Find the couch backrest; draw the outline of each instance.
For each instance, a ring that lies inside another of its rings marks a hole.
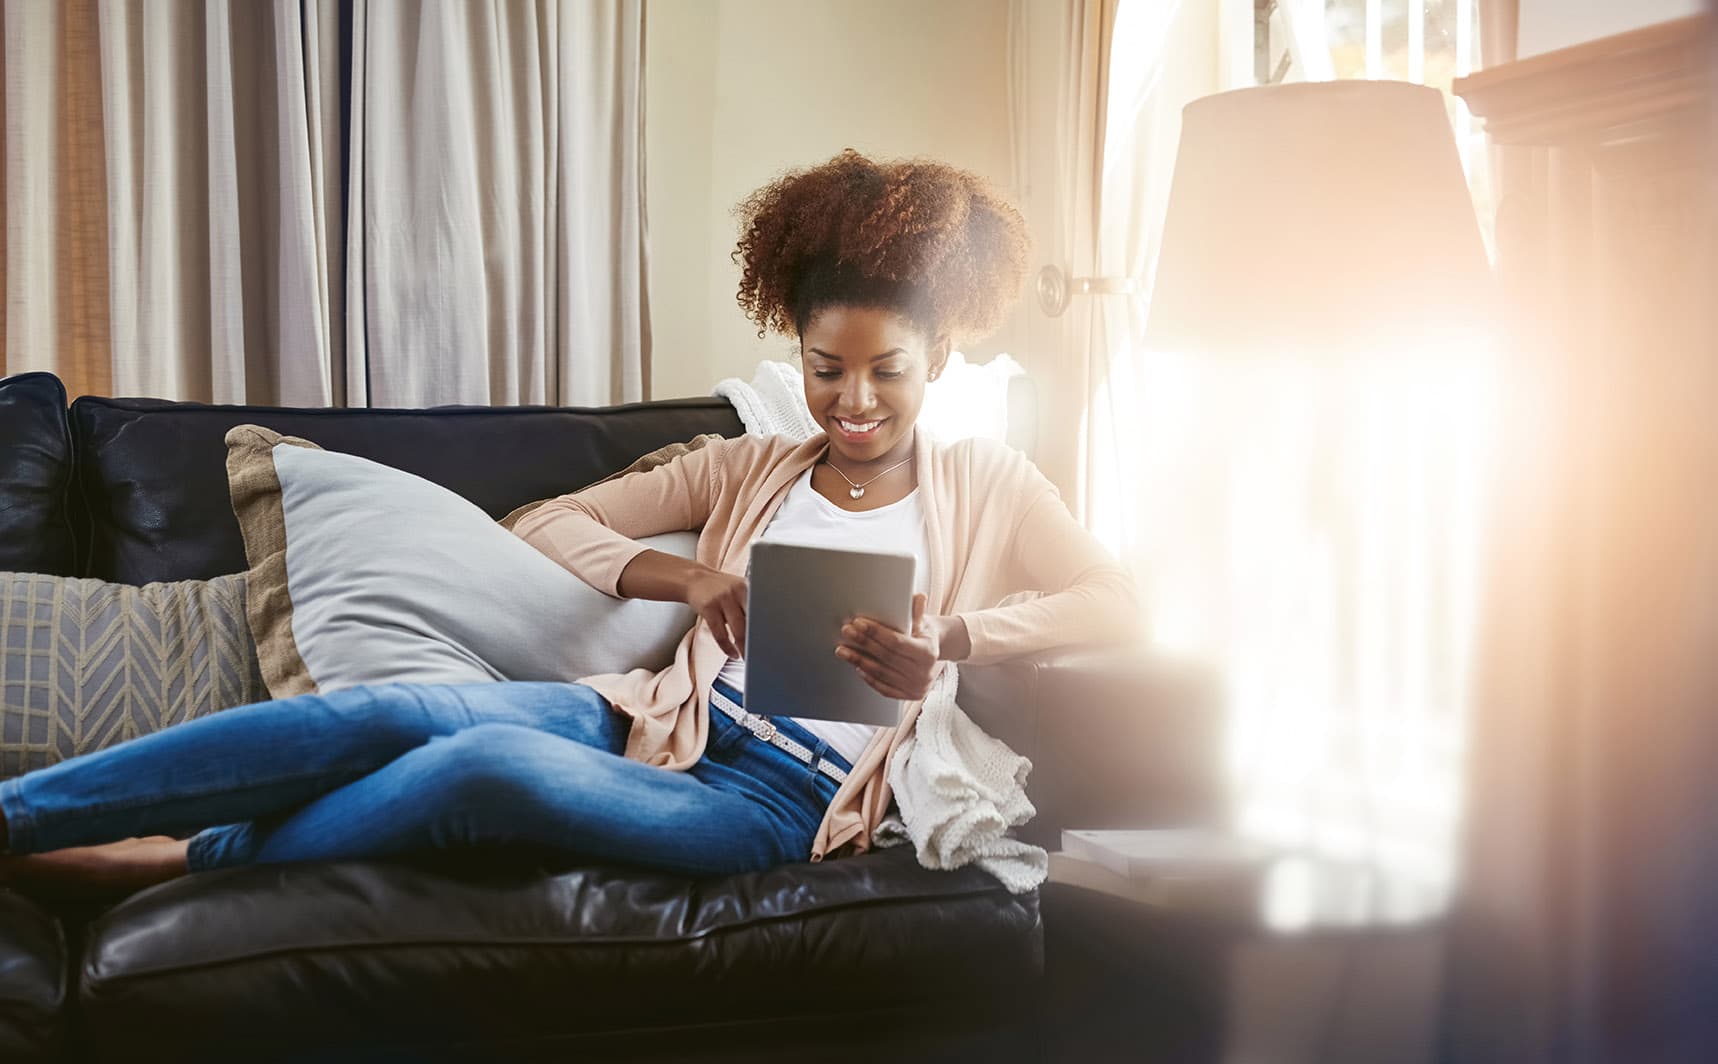
[[[0,570],[75,576],[77,562],[72,519],[68,507],[74,467],[72,443],[67,423],[66,394],[61,382],[51,373],[35,372],[0,378]]]
[[[153,400],[82,397],[70,406],[70,421],[77,454],[77,494],[87,512],[81,564],[82,575],[131,584],[212,577],[246,568],[243,544],[227,492],[224,435],[234,425],[253,423],[417,474],[457,492],[498,519],[524,503],[572,491],[620,469],[660,446],[712,432],[735,437],[744,430],[732,406],[723,399],[681,399],[594,409],[449,407],[420,410],[337,410],[223,406]],[[385,535],[387,530],[353,528],[352,535]]]

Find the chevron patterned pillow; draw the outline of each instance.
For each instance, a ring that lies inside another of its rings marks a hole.
[[[0,572],[0,777],[19,774],[225,708],[268,699],[245,615],[245,581],[242,573],[209,580],[133,585],[23,573]]]

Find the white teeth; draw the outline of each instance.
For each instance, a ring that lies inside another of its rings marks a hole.
[[[882,421],[852,422],[836,417],[837,424],[845,431],[854,434],[865,434],[874,430],[880,425]]]

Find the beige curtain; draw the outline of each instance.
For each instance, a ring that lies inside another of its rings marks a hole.
[[[1126,282],[1126,290],[1075,298],[1069,312],[1089,329],[1089,394],[1083,412],[1082,480],[1087,524],[1117,554],[1145,573],[1152,555],[1191,560],[1189,549],[1200,544],[1164,542],[1162,535],[1176,536],[1185,492],[1161,478],[1189,468],[1186,457],[1157,445],[1184,442],[1155,438],[1152,418],[1142,418],[1164,383],[1156,375],[1176,368],[1152,363],[1143,346],[1151,283],[1167,208],[1184,107],[1193,100],[1218,91],[1216,12],[1211,4],[1156,4],[1143,0],[1120,0],[1112,30],[1113,50],[1108,69],[1094,274]],[[1155,493],[1139,490],[1150,478],[1158,489]]]
[[[357,2],[354,7],[354,138],[348,247],[349,349],[364,354],[368,402],[376,406],[549,403],[598,405],[644,398],[648,357],[642,142],[642,6],[636,2]]]
[[[1067,278],[1101,278],[1109,289],[1099,294],[1074,294],[1060,320],[1060,371],[1044,381],[1050,413],[1040,465],[1063,490],[1070,507],[1121,556],[1139,547],[1142,499],[1122,486],[1137,483],[1141,459],[1138,420],[1130,406],[1148,385],[1137,358],[1179,134],[1181,109],[1190,101],[1218,90],[1216,12],[1212,5],[1151,3],[1140,0],[1076,0],[1069,4],[1058,123],[1059,193],[1054,242],[1045,258],[1061,267]],[[1024,138],[1016,137],[1016,155],[1024,151]]]
[[[1045,257],[1059,266],[1068,278],[1098,276],[1105,124],[1110,62],[1118,0],[1068,0],[1064,42],[1067,49],[1057,115],[1057,157],[1063,162],[1057,185],[1059,212],[1054,243]],[[1091,299],[1074,298],[1063,316],[1058,346],[1060,371],[1042,380],[1047,410],[1038,463],[1049,478],[1060,486],[1074,516],[1086,518],[1090,493],[1089,458],[1093,446],[1085,416],[1092,396],[1104,379],[1110,346],[1102,309]]]
[[[315,405],[342,401],[336,383],[341,353],[331,325],[340,319],[338,250],[338,147],[321,139],[338,127],[337,0],[161,4],[100,0],[43,3],[9,0],[5,9],[6,322],[3,371],[46,369],[60,374],[72,392]]]
[[[342,101],[341,0],[210,0],[206,3],[146,3],[141,0],[6,0],[0,16],[4,63],[5,294],[0,373],[54,370],[72,391],[222,402],[320,406],[619,402],[642,398],[648,388],[642,154],[642,5],[637,1],[352,3],[350,112]]]

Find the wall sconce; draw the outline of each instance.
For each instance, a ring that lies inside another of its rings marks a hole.
[[[1126,277],[1084,277],[1068,278],[1060,267],[1052,264],[1041,268],[1036,277],[1035,289],[1039,307],[1046,316],[1054,318],[1063,315],[1073,295],[1133,295],[1141,289],[1135,279]]]

